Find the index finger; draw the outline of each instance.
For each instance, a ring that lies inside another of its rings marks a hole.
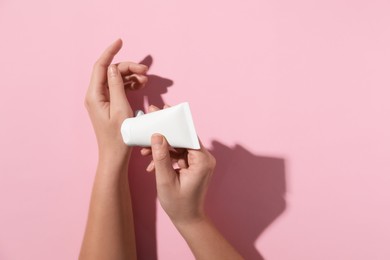
[[[123,77],[124,76],[135,74],[133,73],[138,74],[145,75],[148,70],[148,68],[146,65],[140,64],[133,62],[127,61],[125,62],[121,62],[117,64],[117,67]]]
[[[107,81],[107,69],[108,67],[111,63],[115,55],[118,53],[122,46],[122,39],[118,39],[114,42],[108,47],[106,49],[95,63],[93,69],[91,80],[90,88],[94,89],[104,87]]]
[[[205,147],[202,143],[199,137],[198,138],[200,146],[200,149],[187,149],[189,155],[195,158],[205,158],[210,156],[211,155],[210,153]]]

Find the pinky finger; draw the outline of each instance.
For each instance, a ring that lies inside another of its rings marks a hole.
[[[181,158],[181,159],[178,160],[177,163],[180,168],[188,168],[188,166],[186,160]]]
[[[149,164],[146,169],[147,172],[152,172],[154,170],[155,166],[154,165],[154,161],[152,160]]]
[[[140,151],[141,155],[146,156],[146,155],[150,155],[152,152],[150,148],[142,148]]]

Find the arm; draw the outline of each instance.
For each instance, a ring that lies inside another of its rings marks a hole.
[[[145,155],[152,153],[153,160],[146,170],[151,171],[155,168],[158,197],[163,208],[166,212],[191,249],[196,259],[230,260],[243,259],[240,255],[221,234],[207,217],[204,211],[204,200],[209,180],[215,168],[215,159],[205,148],[201,143],[201,150],[183,149],[171,150],[167,141],[164,137],[158,134],[154,134],[151,141],[152,145],[151,149],[145,148],[140,152]],[[172,162],[176,162],[180,168],[175,170],[172,166]],[[151,112],[158,109],[154,107],[150,107]]]
[[[124,119],[133,116],[133,112],[127,100],[124,85],[130,76],[136,77],[141,87],[146,81],[146,66],[128,62],[124,62],[117,65],[110,65],[115,55],[120,49],[123,41],[117,40],[106,50],[95,64],[85,100],[85,105],[89,113],[96,135],[99,151],[99,159],[91,196],[88,218],[83,241],[81,248],[79,259],[136,259],[136,253],[134,227],[130,192],[128,182],[128,161],[132,150],[124,144],[120,135],[120,126]],[[126,78],[124,83],[122,77]]]
[[[196,259],[223,259],[228,260],[243,259],[239,254],[225,238],[221,234],[207,217],[203,217],[205,218],[199,220],[192,223],[174,223],[176,227],[188,244],[192,251]]]
[[[127,158],[122,158],[113,164],[111,155],[104,156],[100,156],[97,170],[92,191],[87,224],[79,259],[136,259],[136,251],[133,218],[130,194],[127,175]]]

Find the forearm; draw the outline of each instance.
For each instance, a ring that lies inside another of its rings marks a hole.
[[[114,154],[113,157],[107,156],[100,156],[92,192],[88,218],[84,239],[80,254],[80,259],[136,259],[136,254],[134,228],[131,200],[127,174],[128,170],[128,160],[126,155],[123,159]]]
[[[191,249],[194,255],[197,260],[206,260],[210,259],[217,260],[229,260],[244,259],[240,255],[219,232],[215,227],[210,221],[209,219],[205,218],[204,219],[190,223],[184,223],[180,224],[176,223],[175,225],[178,230],[184,238]]]

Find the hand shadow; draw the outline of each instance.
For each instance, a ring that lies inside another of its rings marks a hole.
[[[165,103],[162,98],[163,94],[167,93],[169,87],[173,85],[173,81],[172,80],[155,75],[151,74],[147,74],[148,78],[148,82],[144,88],[131,92],[128,96],[131,105],[134,111],[137,110],[144,110],[147,106],[152,104],[162,109]],[[152,66],[153,60],[152,56],[148,55],[140,63],[145,65],[150,68]]]
[[[243,255],[244,259],[259,260],[264,259],[255,247],[254,243],[262,233],[286,208],[285,194],[286,190],[285,167],[284,159],[259,156],[253,154],[240,145],[231,148],[217,141],[213,141],[211,152],[215,157],[217,162],[217,166],[209,187],[205,205],[207,213],[211,219],[220,231],[237,250]]]
[[[153,260],[157,259],[156,226],[156,199],[157,195],[156,191],[155,174],[149,173],[145,170],[151,159],[141,156],[139,147],[134,147],[129,164],[129,184],[131,192],[135,225],[137,253],[138,259],[142,259]],[[160,108],[164,107],[164,102],[161,95],[167,93],[168,88],[173,84],[172,80],[155,75],[148,74],[148,81],[145,87],[139,90],[128,93],[128,98],[133,110],[144,110],[148,105],[152,104]],[[149,54],[141,63],[150,67],[152,65],[153,59]]]
[[[258,156],[251,153],[240,145],[231,148],[217,141],[213,141],[211,151],[217,161],[217,167],[209,187],[205,205],[207,213],[220,231],[246,259],[260,260],[264,259],[255,247],[254,243],[262,233],[286,208],[286,202],[284,197],[286,192],[285,167],[283,158],[277,158]],[[157,197],[155,175],[145,171],[150,159],[140,155],[140,147],[134,147],[129,166],[129,182],[132,198],[136,237],[138,259],[157,260],[156,226],[156,201]],[[131,92],[128,97],[133,110],[145,110],[146,106],[152,104],[160,108],[164,106],[162,95],[167,93],[169,87],[173,84],[172,80],[153,75],[148,75],[148,83],[143,89]],[[151,67],[153,60],[149,54],[141,63]]]

